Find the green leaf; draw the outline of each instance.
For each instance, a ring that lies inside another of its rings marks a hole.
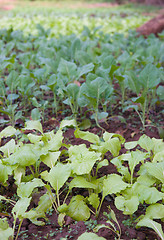
[[[62,58],[60,61],[58,68],[58,71],[63,75],[67,76],[69,80],[74,80],[77,74],[77,67],[75,63],[67,61]]]
[[[41,161],[49,167],[52,168],[54,166],[58,159],[61,153],[62,152],[58,151],[56,152],[50,152],[46,155],[41,156]]]
[[[164,162],[160,162],[158,163],[146,163],[145,166],[149,174],[158,179],[164,184]]]
[[[41,114],[38,108],[34,108],[33,110],[32,108],[31,115],[32,120],[33,120],[36,121],[34,120],[39,121],[41,118]]]
[[[57,191],[61,190],[60,189],[64,184],[70,176],[71,172],[71,168],[70,164],[65,164],[65,165],[59,162],[58,161],[57,165],[54,166],[50,171],[48,175],[48,180],[53,188]]]
[[[87,240],[85,239],[90,240],[105,240],[105,238],[101,237],[100,237],[94,233],[90,233],[86,232],[84,233],[78,237],[78,240]]]
[[[9,166],[2,163],[1,164],[1,159],[0,161],[0,183],[5,183],[8,179],[8,177],[10,174],[11,176],[14,169],[13,166]]]
[[[68,209],[68,205],[66,203],[61,205],[56,209],[61,213],[66,213]]]
[[[84,144],[83,144],[76,146],[72,146],[68,149],[69,155],[69,161],[71,161],[71,164],[73,172],[79,175],[88,174],[89,174],[93,167],[96,161],[100,160],[101,153],[97,153],[92,151],[89,151]]]
[[[109,164],[108,160],[106,159],[102,160],[104,161],[99,162],[97,166],[96,171],[97,173],[98,169],[99,169],[104,166],[108,166]]]
[[[160,224],[152,220],[147,217],[145,217],[137,223],[137,227],[141,227],[143,226],[151,228],[155,231],[162,240],[164,240],[164,234],[162,230],[162,228]]]
[[[156,154],[155,155],[153,159],[153,163],[158,162],[164,162],[164,150],[160,152],[159,152]]]
[[[157,203],[152,205],[151,205],[147,207],[146,212],[146,217],[150,218],[151,219],[162,219],[164,216],[164,205],[159,203]]]
[[[134,169],[136,165],[140,162],[144,161],[146,157],[146,153],[142,152],[138,150],[139,151],[132,151],[131,154],[130,158],[128,160],[130,170],[132,177],[133,175]]]
[[[86,178],[82,177],[83,176],[79,176],[77,177],[76,177],[70,182],[69,187],[70,191],[73,187],[80,188],[87,188],[96,189],[96,186],[90,182],[87,181]]]
[[[63,133],[61,129],[59,129],[54,136],[54,133],[51,137],[50,142],[49,140],[46,144],[45,142],[45,150],[54,151],[58,151],[62,145],[63,135]]]
[[[47,212],[50,208],[51,210],[52,205],[52,201],[50,196],[48,196],[50,195],[46,193],[40,197],[38,205],[35,210],[39,213],[40,212]]]
[[[88,141],[92,143],[98,144],[100,141],[99,137],[97,136],[99,135],[96,135],[88,131],[84,132],[85,131],[81,131],[77,128],[74,132],[74,134],[76,138],[80,138],[84,140]]]
[[[88,207],[84,201],[84,197],[80,195],[77,195],[73,197],[72,198],[68,206],[68,209],[66,214],[75,220],[80,221],[86,221],[90,216],[90,211]]]
[[[77,125],[75,120],[73,119],[71,120],[62,120],[61,125],[60,123],[60,127],[61,131],[64,127],[72,127],[70,126],[76,127]]]
[[[139,203],[138,197],[136,196],[132,196],[128,199],[126,199],[122,196],[119,196],[115,198],[115,204],[118,209],[122,211],[124,211],[122,212],[126,215],[131,215],[136,211],[137,211]]]
[[[96,209],[97,212],[98,205],[99,207],[100,201],[98,196],[99,195],[95,193],[91,193],[91,194],[88,198],[89,203]]]
[[[13,214],[15,221],[18,217],[20,220],[24,218],[24,215],[27,209],[30,204],[31,200],[31,198],[24,197],[24,198],[19,199],[15,205],[12,210],[12,214]]]
[[[26,122],[24,130],[36,130],[43,134],[43,131],[42,126],[40,122],[35,120],[31,120],[33,121],[28,121]]]
[[[33,145],[29,144],[27,145],[21,146],[19,149],[8,158],[4,159],[3,160],[4,163],[7,163],[11,165],[19,164],[21,166],[26,167],[32,165],[37,161],[39,157],[37,153],[37,151],[36,153],[33,147]]]
[[[3,158],[4,157],[9,157],[13,152],[14,154],[14,152],[17,148],[16,143],[15,145],[15,141],[16,140],[12,139],[11,140],[4,145],[5,146],[0,147],[0,152],[1,150],[4,154]]]
[[[23,183],[25,182],[20,183],[20,184],[17,189],[17,193],[19,197],[24,198],[25,198],[29,197],[34,189],[34,188],[39,187],[43,187],[44,185],[44,184],[41,179],[34,178],[31,182]]]
[[[78,69],[78,79],[83,75],[88,73],[92,71],[94,68],[94,64],[93,63],[89,63],[89,64],[83,66],[79,68]]]
[[[63,227],[65,220],[64,219],[66,215],[65,213],[60,213],[58,216],[58,222],[59,226]]]
[[[91,127],[91,121],[90,120],[86,118],[87,119],[84,119],[80,124],[79,122],[78,126],[81,130],[85,130]]]
[[[164,193],[163,193],[159,191],[154,187],[148,187],[148,186],[137,183],[135,183],[133,187],[134,189],[134,194],[138,196],[140,202],[143,203],[144,201],[148,204],[152,204],[158,202],[156,201],[162,200],[163,196],[164,198]]]
[[[160,82],[160,73],[159,69],[155,67],[155,66],[151,64],[147,64],[145,68],[143,69],[139,75],[139,80],[144,89],[151,89],[157,86]]]
[[[12,235],[14,234],[14,230],[11,228],[10,228],[8,223],[7,218],[1,218],[0,221],[0,239],[7,240],[9,240]]]
[[[109,174],[105,180],[104,178],[103,185],[103,198],[109,194],[114,194],[119,192],[129,186],[129,184],[128,184],[123,181],[121,176],[116,174],[110,174],[110,176]]]
[[[153,144],[154,146],[153,142],[151,138],[145,135],[143,135],[139,138],[138,143],[143,149],[144,149],[148,151],[151,151],[153,148]]]
[[[29,133],[27,136],[29,140],[31,143],[35,143],[39,142],[42,138],[42,136],[40,136]]]
[[[4,137],[9,137],[15,134],[16,133],[16,129],[14,127],[10,126],[6,127],[5,129],[0,132],[0,139]]]
[[[125,148],[129,150],[135,148],[137,146],[138,142],[139,141],[133,141],[131,142],[127,142],[124,144]]]

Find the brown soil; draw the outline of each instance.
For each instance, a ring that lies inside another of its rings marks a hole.
[[[65,218],[65,222],[63,227],[60,227],[57,220],[58,216],[54,210],[51,214],[47,214],[48,220],[44,226],[36,226],[26,219],[23,222],[18,240],[26,239],[25,236],[31,240],[41,239],[42,240],[46,239],[61,240],[62,238],[76,240],[80,235],[86,231],[91,232],[96,224],[105,224],[107,217],[103,214],[104,212],[109,213],[108,205],[114,210],[122,231],[121,239],[128,240],[132,239],[143,240],[160,240],[156,233],[152,230],[148,228],[144,227],[135,230],[135,222],[130,220],[129,216],[123,215],[122,212],[116,209],[113,198],[107,197],[104,202],[99,216],[97,220],[92,214],[90,220],[86,222],[81,221],[77,222],[67,216]],[[108,132],[121,134],[127,141],[138,140],[141,135],[145,134],[151,137],[160,138],[159,135],[157,127],[147,127],[143,132],[140,120],[133,110],[125,112],[122,116],[126,119],[126,123],[121,123],[116,116],[119,114],[119,110],[115,108],[115,110],[106,123],[100,123],[103,128]],[[54,119],[51,115],[48,116],[49,120],[45,122],[44,127],[44,131],[49,131],[59,126],[61,121],[65,116],[59,114],[58,118]],[[163,116],[159,114],[159,108],[157,108],[147,117],[147,121],[150,125],[150,119],[151,119],[162,126],[164,126],[164,121]],[[83,141],[74,137],[74,129],[70,128],[65,132],[65,139],[68,139],[68,143],[72,143],[73,145],[83,143]],[[113,164],[109,163],[109,167],[103,167],[99,170],[98,175],[100,177],[109,174],[118,172]],[[98,235],[103,237],[108,240],[113,240],[116,236],[113,232],[105,228],[103,228],[98,231]],[[91,128],[86,130],[100,135],[102,134],[102,130],[96,126],[93,120],[92,123]],[[15,192],[15,190],[12,179],[10,184],[8,190],[5,194],[10,198]],[[134,215],[134,219],[135,219],[145,212],[144,206],[139,206],[139,208]],[[11,227],[13,223],[13,218],[8,217]],[[80,191],[80,194],[86,196],[86,191]],[[108,153],[105,157],[109,159]],[[163,224],[163,231],[164,229],[164,222]]]

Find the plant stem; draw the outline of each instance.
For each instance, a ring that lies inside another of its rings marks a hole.
[[[17,233],[15,240],[19,239],[18,238],[18,235],[20,231],[22,223],[24,219],[23,218],[19,224],[18,230]]]

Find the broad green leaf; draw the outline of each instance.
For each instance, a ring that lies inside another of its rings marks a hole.
[[[80,195],[77,195],[73,197],[72,198],[68,206],[68,209],[66,214],[72,218],[77,221],[86,221],[90,216],[90,211],[88,207],[84,201],[84,197]]]
[[[94,233],[90,233],[86,232],[84,233],[78,237],[78,240],[87,240],[85,239],[90,240],[105,240],[105,238],[101,237],[100,237]]]
[[[63,75],[67,76],[69,80],[74,80],[77,74],[77,67],[75,63],[67,61],[62,58],[60,61],[58,68],[58,71]]]
[[[5,164],[6,163],[7,163],[11,165],[20,164],[18,165],[26,167],[32,165],[37,161],[39,157],[38,155],[33,148],[33,145],[28,144],[28,145],[21,146],[17,151],[10,156],[10,157],[3,160]]]
[[[69,187],[70,191],[73,187],[80,188],[89,188],[96,189],[96,186],[90,182],[87,181],[86,178],[85,178],[81,176],[77,176],[79,177],[76,177],[70,182]]]
[[[11,228],[10,228],[8,223],[7,218],[3,218],[3,220],[1,217],[0,222],[0,239],[7,240],[9,240],[12,235],[14,234],[14,230]]]
[[[154,163],[149,163],[149,162],[145,164],[145,166],[149,174],[158,179],[164,184],[164,162]]]
[[[159,84],[160,81],[159,74],[160,76],[159,69],[155,67],[155,66],[151,64],[147,64],[145,68],[143,69],[139,75],[139,80],[143,87],[144,88],[148,90],[149,89],[151,89],[155,87]]]
[[[63,133],[61,129],[59,129],[56,133],[55,135],[51,136],[50,142],[49,140],[46,144],[45,142],[45,150],[53,151],[57,151],[61,148],[62,144],[63,137]]]
[[[44,184],[41,179],[34,178],[31,182],[24,183],[23,181],[19,186],[18,185],[17,192],[18,196],[22,198],[28,198],[31,194],[34,189],[34,188],[39,187],[43,187],[44,185]]]
[[[60,189],[64,184],[70,176],[71,172],[71,168],[70,164],[65,164],[65,165],[59,162],[58,161],[57,165],[54,166],[50,171],[48,175],[48,180],[53,188],[57,191],[61,190]]]
[[[48,167],[52,168],[54,166],[58,159],[61,153],[62,152],[59,151],[55,152],[50,152],[46,155],[41,156],[41,161],[45,163]]]
[[[104,178],[103,185],[103,198],[109,194],[114,194],[119,192],[129,186],[129,184],[128,184],[123,181],[121,176],[116,174],[110,174],[110,176],[109,174],[105,180]]]
[[[88,174],[90,173],[93,167],[96,162],[96,161],[100,160],[101,153],[97,153],[92,151],[89,151],[84,144],[80,144],[82,145],[75,146],[71,146],[68,151],[69,153],[69,161],[71,161],[71,164],[73,172],[79,175]]]
[[[28,121],[26,122],[24,130],[36,130],[43,134],[43,131],[42,126],[40,122],[35,120],[30,120],[32,121]]]
[[[99,200],[98,194],[94,193],[91,193],[91,194],[88,198],[89,203],[96,209],[97,212],[97,209],[100,203],[100,198]]]
[[[12,165],[11,167],[9,164],[9,166],[2,163],[1,164],[1,159],[0,162],[0,183],[4,183],[2,184],[6,183],[7,179],[8,181],[8,177],[10,174],[11,176],[14,169]]]
[[[151,151],[153,147],[153,142],[151,138],[145,135],[142,135],[138,141],[138,144],[144,149],[148,151]]]
[[[123,196],[119,196],[115,198],[115,204],[118,209],[122,211],[124,211],[122,212],[126,215],[131,215],[136,211],[137,211],[139,205],[139,201],[137,196],[130,196],[130,198],[129,199],[125,199]]]
[[[38,220],[38,218],[42,218],[46,219],[46,216],[44,211],[38,212],[37,212],[35,208],[33,209],[29,210],[31,211],[26,212],[22,215],[23,217],[24,218],[29,219],[32,223],[36,225],[41,226],[45,225],[45,222],[41,221],[43,220]]]
[[[6,127],[5,129],[0,132],[0,139],[4,137],[9,137],[15,134],[16,133],[16,129],[14,127],[10,126]]]
[[[105,142],[113,138],[118,138],[122,144],[123,143],[125,142],[125,139],[119,134],[106,132],[103,134],[103,138]]]
[[[158,162],[164,162],[164,150],[160,152],[159,152],[156,154],[155,155],[153,159],[153,163]]]
[[[158,202],[156,201],[162,200],[162,199],[164,196],[164,194],[156,189],[155,187],[148,187],[148,186],[137,183],[135,183],[133,187],[134,189],[134,194],[138,196],[140,202],[143,203],[144,201],[148,204],[152,204]]]
[[[91,127],[91,121],[88,119],[84,119],[78,126],[81,130],[85,130]]]
[[[153,149],[152,150],[154,154],[158,154],[156,153],[163,151],[164,147],[164,144],[163,139],[160,139],[152,138],[153,144]]]
[[[77,128],[74,133],[74,134],[76,138],[80,138],[84,140],[88,141],[92,143],[98,144],[100,141],[99,137],[97,136],[99,135],[96,135],[88,131],[87,132],[81,131]]]
[[[25,217],[23,217],[27,209],[30,204],[31,200],[31,198],[23,197],[25,198],[20,198],[15,205],[12,210],[12,214],[13,214],[15,221],[17,217],[18,218],[20,219],[20,220],[24,218]]]
[[[85,94],[91,97],[96,97],[98,101],[100,96],[104,91],[105,91],[107,87],[108,87],[106,82],[104,78],[98,77],[89,84],[88,85],[88,93]]]
[[[68,205],[66,203],[61,205],[57,208],[58,212],[62,213],[66,213],[68,209]]]
[[[147,207],[146,212],[146,217],[147,217],[151,219],[160,219],[164,218],[164,205],[159,203],[157,203],[152,205],[151,205]]]
[[[88,73],[92,71],[94,68],[94,64],[93,63],[89,63],[89,64],[83,66],[79,68],[78,69],[78,79],[83,75]]]
[[[152,220],[147,217],[145,217],[137,223],[137,227],[141,227],[143,226],[151,228],[155,231],[162,240],[164,240],[164,234],[162,230],[162,228],[160,224]]]
[[[124,144],[125,148],[129,150],[135,148],[137,146],[138,142],[139,141],[133,141],[131,142],[127,142]]]
[[[35,143],[39,142],[42,138],[42,136],[40,136],[33,134],[29,133],[27,136],[29,140],[31,143]]]
[[[10,155],[11,154],[15,152],[13,151],[15,151],[17,147],[15,143],[15,141],[16,140],[12,139],[11,140],[4,145],[5,146],[0,147],[0,151],[1,151],[4,153],[4,157],[9,157]]]
[[[40,197],[38,205],[36,208],[36,211],[39,212],[48,212],[46,211],[50,209],[52,205],[52,201],[49,195],[49,194],[46,193]]]
[[[71,98],[72,98],[72,101],[75,102],[79,92],[79,88],[80,89],[78,85],[74,83],[69,83],[71,84],[68,84],[65,91],[66,91],[67,95]]]
[[[142,185],[148,186],[148,187],[153,185],[156,181],[157,180],[153,177],[145,173],[146,174],[140,175],[137,179],[137,183],[141,184]]]
[[[136,165],[140,162],[144,161],[146,157],[146,153],[142,152],[138,150],[139,151],[133,151],[131,152],[131,156],[128,160],[130,170],[132,177],[133,175],[134,169]]]
[[[31,117],[33,121],[39,121],[41,118],[41,114],[38,108],[33,108],[35,109],[32,109],[31,113]]]
[[[60,127],[61,131],[64,127],[72,127],[70,126],[76,127],[77,125],[75,120],[74,119],[72,120],[62,120],[61,125],[60,123]]]
[[[117,156],[118,156],[121,149],[121,140],[120,142],[119,138],[115,137],[113,138],[112,138],[105,142],[102,142],[100,146],[100,152],[101,150],[103,154],[107,152],[108,151],[109,151],[113,154],[112,155],[116,157]]]

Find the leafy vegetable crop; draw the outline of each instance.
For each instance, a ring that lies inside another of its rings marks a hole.
[[[7,238],[14,234],[16,221],[19,218],[21,227],[24,218],[27,218],[36,225],[41,225],[45,223],[37,218],[43,218],[46,220],[46,211],[53,207],[59,215],[58,222],[62,226],[65,214],[78,221],[84,221],[90,218],[91,212],[97,216],[101,210],[101,207],[106,196],[111,195],[114,197],[116,207],[126,215],[131,215],[137,211],[139,204],[147,203],[145,215],[141,216],[137,221],[137,227],[146,226],[155,230],[162,240],[163,238],[162,226],[153,219],[159,219],[163,220],[164,214],[164,210],[162,202],[164,198],[163,183],[164,185],[163,172],[164,171],[163,150],[164,144],[162,140],[147,137],[146,135],[141,136],[139,140],[126,143],[124,138],[121,135],[104,132],[102,139],[93,133],[81,131],[78,128],[75,120],[63,120],[58,131],[55,134],[54,131],[44,133],[41,125],[39,121],[28,121],[25,127],[22,131],[27,130],[32,132],[27,135],[30,143],[25,143],[18,141],[20,133],[14,127],[8,127],[0,132],[0,138],[12,137],[11,140],[0,148],[1,153],[0,166],[0,183],[5,187],[8,180],[9,176],[13,176],[17,189],[18,200],[14,201],[1,195],[0,200],[7,201],[13,205],[12,214],[14,218],[14,227],[10,228],[7,223],[7,219],[2,219],[1,231]],[[89,148],[84,144],[76,145],[64,144],[63,129],[71,126],[76,128],[74,133],[76,137],[89,142]],[[98,170],[103,166],[107,166],[109,161],[117,167],[118,174],[110,174],[100,177],[98,175]],[[37,189],[43,192],[36,208],[28,210],[33,194],[37,193]],[[89,194],[85,197],[77,193],[73,195],[72,188],[81,189],[86,189]],[[123,145],[127,150],[124,154],[118,155]],[[134,169],[139,166],[138,174],[134,176]],[[103,157],[107,152],[110,156],[110,160]],[[47,170],[42,171],[41,164],[46,166]],[[112,214],[114,221],[119,225],[113,212]],[[61,193],[65,195],[64,199],[60,199]],[[26,174],[28,169],[32,172],[30,173]],[[69,204],[65,201],[69,197]],[[141,148],[135,150],[137,145]],[[119,229],[118,236],[122,233]],[[13,137],[17,135],[17,140]],[[112,222],[108,221],[109,225]],[[95,210],[93,211],[90,206]]]
[[[73,116],[76,119],[81,116],[81,112],[85,112],[84,117],[89,110],[91,112],[90,117],[94,119],[98,125],[101,120],[106,120],[112,112],[113,106],[121,103],[121,111],[125,111],[132,107],[138,114],[144,127],[149,114],[149,111],[162,102],[163,80],[163,40],[152,36],[145,39],[141,36],[136,38],[136,32],[129,32],[128,38],[118,33],[111,35],[103,33],[100,28],[94,28],[93,31],[85,26],[80,36],[74,34],[67,36],[59,36],[59,38],[52,38],[49,31],[45,30],[41,25],[37,25],[38,36],[30,35],[25,36],[21,30],[15,31],[11,28],[0,31],[0,45],[2,50],[0,60],[1,65],[0,69],[1,73],[0,86],[0,111],[4,117],[0,123],[3,124],[9,122],[14,126],[18,118],[24,121],[28,114],[25,114],[27,107],[33,120],[45,120],[45,112],[48,108],[53,115],[57,115],[59,110],[64,110],[65,106],[69,106]],[[119,84],[119,88],[116,89],[115,84]],[[129,99],[128,95],[135,96]],[[8,120],[4,118],[7,114]]]

